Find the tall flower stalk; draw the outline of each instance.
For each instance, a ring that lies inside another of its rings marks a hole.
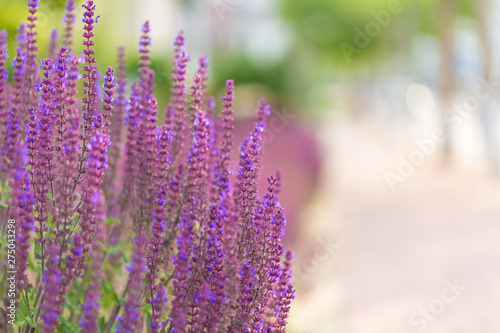
[[[83,21],[84,25],[84,31],[83,35],[84,39],[83,44],[85,47],[83,51],[84,55],[83,77],[84,95],[82,100],[83,108],[83,122],[81,126],[81,132],[80,139],[82,143],[80,152],[78,158],[79,164],[78,169],[78,173],[75,180],[73,190],[74,191],[77,185],[80,184],[82,175],[85,171],[85,166],[86,156],[88,151],[87,144],[94,133],[94,125],[93,127],[94,116],[97,111],[95,106],[97,98],[96,84],[97,76],[96,58],[93,56],[94,52],[93,47],[94,43],[93,39],[94,35],[93,30],[98,18],[94,18],[95,14],[95,5],[93,1],[89,0],[82,7],[85,9]]]

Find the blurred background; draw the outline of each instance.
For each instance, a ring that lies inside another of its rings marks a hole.
[[[295,250],[294,276],[297,290],[290,317],[289,332],[326,333],[500,332],[500,183],[500,148],[499,143],[500,80],[498,64],[500,59],[500,0],[356,0],[97,0],[96,55],[100,66],[115,65],[115,47],[126,45],[129,77],[136,76],[137,48],[141,24],[149,18],[152,28],[152,66],[156,73],[156,92],[161,117],[169,98],[172,42],[177,31],[183,28],[192,59],[203,53],[210,59],[210,95],[222,97],[225,79],[235,79],[236,90],[237,141],[250,129],[258,99],[265,96],[272,106],[266,138],[263,178],[280,167],[283,177],[283,201],[288,215],[286,246]],[[18,22],[26,18],[25,0],[0,0],[0,26],[8,28],[11,60],[14,56],[12,47]],[[65,0],[41,0],[39,45],[46,46],[51,27],[61,26]],[[189,76],[196,65],[192,60]],[[41,47],[42,57],[48,49]]]

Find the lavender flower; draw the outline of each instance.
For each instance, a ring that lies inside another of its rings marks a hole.
[[[56,60],[57,54],[57,44],[59,39],[59,35],[57,29],[54,29],[51,31],[50,38],[48,53],[49,58]]]
[[[287,251],[286,258],[280,279],[279,283],[278,306],[275,314],[276,318],[276,322],[274,326],[274,331],[282,333],[286,332],[286,320],[288,317],[291,301],[295,298],[292,283],[292,276],[290,268],[292,264],[290,264],[293,259],[293,255],[292,251]]]
[[[261,148],[262,135],[265,125],[264,118],[260,116],[269,112],[269,107],[266,103],[265,99],[262,99],[259,104],[259,118],[253,131],[249,133],[247,138],[244,141],[240,149],[240,158],[238,174],[237,199],[239,214],[242,220],[240,225],[241,233],[240,254],[241,250],[252,246],[253,227],[254,211],[257,193],[257,184],[258,172],[260,165],[262,146]]]
[[[207,173],[206,159],[208,150],[208,121],[205,114],[201,110],[197,110],[194,116],[194,131],[193,142],[188,160],[189,164],[186,191],[186,196],[190,198],[188,202],[182,209],[182,215],[179,227],[181,231],[177,238],[178,252],[174,261],[175,270],[174,279],[174,294],[175,298],[172,306],[172,322],[173,332],[181,332],[186,322],[186,316],[189,310],[189,300],[197,292],[196,277],[191,274],[187,274],[188,269],[200,271],[202,267],[199,267],[201,255],[199,247],[190,251],[193,240],[197,240],[199,235],[193,234],[193,225],[199,225],[195,228],[201,228],[200,224],[203,220],[201,206],[203,195],[203,180]],[[194,79],[195,83],[192,95],[198,97],[199,85],[200,80]],[[190,260],[198,264],[198,267],[190,267]],[[193,252],[195,258],[190,258]]]
[[[150,332],[157,332],[160,327],[159,319],[161,318],[162,312],[162,305],[158,303],[158,297],[163,298],[165,297],[160,294],[164,294],[163,287],[157,283],[159,261],[163,252],[162,249],[163,233],[166,229],[164,211],[165,200],[167,184],[165,182],[158,193],[154,219],[151,226],[152,234],[150,239],[146,258],[147,262],[146,284],[145,289],[149,296],[146,297],[146,303],[151,303],[152,317],[152,321],[150,325]]]
[[[201,82],[200,85],[200,95],[204,97],[206,97],[207,93],[208,71],[208,60],[205,55],[200,55],[198,59],[198,64],[199,64],[197,72],[199,74]],[[203,103],[204,103],[208,102],[204,100]]]
[[[68,68],[67,50],[64,46],[58,51],[57,61],[55,67],[55,77],[53,87],[53,93],[51,97],[53,102],[52,107],[56,114],[55,126],[54,150],[56,151],[57,157],[59,164],[64,164],[60,162],[64,157],[64,147],[66,146],[67,130],[68,132],[67,123],[67,101],[65,84]]]
[[[102,243],[98,241],[95,245],[92,252],[89,255],[92,261],[89,276],[90,281],[86,292],[82,309],[83,311],[83,315],[81,319],[80,326],[85,332],[93,333],[98,332],[98,326],[97,319],[99,315],[99,302],[101,298],[100,285],[100,280],[103,276],[101,269],[104,250]],[[99,200],[96,204],[96,218],[98,222],[103,223],[103,218],[102,213],[103,207]],[[104,236],[104,228],[102,224],[98,224],[95,229],[95,238],[102,241]]]
[[[38,18],[36,14],[38,10],[39,0],[28,0],[28,16],[27,18],[28,22],[26,26],[27,29],[26,34],[26,67],[27,69],[25,81],[25,89],[23,95],[23,106],[20,110],[25,110],[33,105],[36,101],[36,92],[33,86],[38,79],[37,63],[38,41],[36,37],[38,33],[36,30],[36,22]],[[28,116],[27,114],[23,114],[21,118],[22,119],[21,126],[26,123]]]
[[[145,243],[145,236],[144,231],[142,231],[134,238],[134,250],[132,260],[127,269],[129,272],[129,276],[127,284],[127,300],[124,306],[124,314],[118,319],[117,332],[119,333],[140,332],[143,324],[139,308],[142,303],[140,299],[142,292],[142,282],[144,278],[144,272],[146,268],[144,257],[143,258]]]
[[[149,35],[150,29],[149,21],[146,21],[142,27],[142,33],[139,44],[139,59],[140,57],[139,64],[139,72],[141,75],[144,80],[148,74],[150,63],[151,65],[150,58],[150,51],[151,39]]]
[[[173,137],[172,152],[173,160],[177,160],[177,155],[181,154],[183,148],[186,135],[185,133],[186,123],[186,114],[187,90],[185,82],[186,68],[188,62],[190,58],[185,51],[185,44],[182,30],[180,31],[174,42],[175,47],[174,54],[174,59],[171,79],[172,81],[172,98],[170,104],[174,120],[172,125]],[[165,119],[168,121],[169,117]]]
[[[94,239],[92,234],[96,232],[97,214],[96,207],[100,201],[99,186],[102,182],[104,174],[104,170],[107,169],[107,148],[110,144],[109,137],[99,132],[97,132],[95,136],[91,140],[88,148],[90,152],[88,158],[86,169],[86,175],[83,190],[84,194],[82,198],[83,206],[80,212],[81,214],[81,223],[82,231],[81,235],[84,243],[84,253],[89,250],[92,246]]]
[[[85,296],[83,307],[83,316],[81,321],[80,326],[84,331],[89,333],[98,332],[97,318],[99,306],[99,285],[98,281],[95,276],[91,276],[91,281],[88,286],[87,292]]]
[[[118,62],[117,85],[117,98],[115,99],[114,114],[111,124],[111,129],[110,134],[112,139],[109,149],[109,167],[105,177],[103,186],[105,193],[108,212],[111,216],[117,215],[117,210],[116,212],[118,195],[115,193],[118,192],[115,184],[118,172],[117,168],[122,156],[121,148],[122,144],[122,137],[126,107],[126,95],[125,97],[127,83],[126,80],[125,53],[125,49],[122,47],[118,47]]]
[[[75,186],[80,183],[81,175],[85,172],[84,163],[86,159],[87,148],[87,144],[94,133],[94,116],[96,112],[97,94],[96,88],[97,76],[96,58],[93,55],[95,50],[91,47],[95,44],[93,40],[94,35],[93,31],[96,20],[94,17],[95,13],[95,8],[94,1],[88,0],[82,7],[86,10],[83,16],[84,29],[85,31],[83,34],[84,40],[82,43],[85,47],[83,51],[85,64],[83,68],[84,73],[83,76],[84,96],[82,100],[83,106],[83,123],[81,126],[81,131],[80,140],[82,141],[81,150],[78,158],[79,162],[78,173],[75,182]]]
[[[158,146],[159,155],[157,161],[156,185],[160,188],[157,193],[156,202],[154,210],[153,221],[151,226],[152,232],[149,242],[147,258],[147,264],[148,270],[146,274],[146,290],[151,295],[146,298],[146,302],[151,304],[152,308],[152,321],[150,328],[150,332],[156,332],[160,326],[159,320],[162,314],[161,312],[162,308],[158,301],[158,297],[162,298],[164,293],[163,287],[157,283],[159,261],[164,252],[162,248],[164,239],[163,234],[166,229],[165,220],[166,222],[165,211],[166,198],[168,191],[168,184],[166,181],[170,160],[167,147],[171,140],[170,134],[167,130],[166,126],[162,126],[162,132],[158,131],[156,139]]]
[[[64,121],[62,121],[62,140],[60,139],[58,164],[59,174],[56,180],[56,186],[59,197],[58,204],[60,220],[59,223],[61,226],[58,231],[59,237],[62,237],[62,243],[60,249],[61,253],[65,253],[69,239],[71,219],[70,219],[76,196],[73,192],[74,180],[77,175],[77,171],[74,167],[74,161],[78,159],[79,141],[79,133],[80,115],[76,106],[77,83],[80,78],[78,69],[79,59],[72,54],[67,61],[68,66],[66,75],[63,79],[63,86],[65,89],[65,101],[61,101],[61,105],[65,105],[65,110]]]
[[[183,215],[180,219],[179,227],[181,231],[176,241],[178,252],[174,259],[175,272],[173,278],[173,296],[175,297],[172,303],[172,310],[170,314],[170,330],[174,333],[184,332],[187,322],[187,317],[189,309],[189,299],[188,294],[189,290],[189,286],[188,282],[190,269],[189,261],[190,253],[190,249],[192,245],[192,232],[193,228],[192,221],[186,220],[184,216],[188,215],[188,210],[187,206],[183,206]]]
[[[68,0],[62,36],[64,44],[58,51],[56,32],[51,33],[48,58],[36,66],[38,46],[36,28],[38,0],[28,0],[28,24],[20,25],[11,82],[6,69],[6,34],[0,31],[0,108],[2,168],[0,180],[8,192],[8,211],[16,221],[17,278],[23,312],[43,332],[68,331],[79,325],[83,332],[98,332],[104,323],[106,331],[131,332],[187,332],[284,332],[294,291],[291,281],[291,251],[285,254],[282,241],[286,219],[278,197],[281,187],[279,174],[270,176],[268,192],[260,200],[257,186],[262,153],[262,140],[269,108],[264,99],[260,100],[255,127],[242,142],[236,182],[232,180],[233,115],[234,83],[228,79],[221,113],[218,117],[214,98],[207,96],[208,60],[200,55],[188,98],[185,79],[188,57],[182,32],[175,38],[171,99],[164,124],[158,124],[154,84],[155,73],[150,67],[150,23],[144,23],[139,44],[138,78],[128,95],[124,50],[119,48],[117,79],[111,66],[103,74],[102,87],[93,48],[96,17],[94,1],[87,0],[83,6],[83,55],[81,59],[71,53],[76,2]],[[121,298],[113,292],[101,294],[103,279],[114,282],[114,274],[123,269],[129,270],[128,279]],[[134,234],[131,261],[122,266],[121,255],[126,260],[130,234]],[[82,104],[76,100],[80,79],[83,86]],[[27,272],[28,263],[33,264],[34,281]],[[34,259],[29,246],[32,236],[35,240]],[[123,125],[127,127],[126,140],[122,146]],[[110,304],[114,308],[101,313],[101,307]],[[27,324],[23,331],[33,331]],[[4,292],[5,284],[0,283],[0,290]],[[123,172],[120,159],[124,155]]]
[[[258,120],[253,131],[248,136],[242,144],[240,151],[240,166],[238,172],[237,204],[238,204],[240,220],[239,242],[238,251],[239,259],[242,264],[239,271],[240,285],[237,302],[240,309],[235,316],[229,327],[229,332],[247,330],[246,325],[253,307],[259,296],[259,283],[261,279],[261,268],[259,264],[262,254],[261,245],[256,245],[254,242],[261,244],[265,241],[262,237],[256,217],[254,212],[255,210],[257,190],[257,180],[262,148],[260,144],[262,140],[262,135],[265,125],[265,116],[269,109],[269,107],[264,99],[259,102]]]
[[[206,284],[204,285],[206,298],[207,302],[204,307],[207,312],[203,314],[206,318],[200,328],[204,331],[212,331],[222,327],[225,319],[223,311],[227,295],[225,288],[227,277],[224,273],[224,264],[225,250],[223,246],[223,225],[226,221],[223,216],[221,210],[219,209],[220,205],[211,206],[207,233],[208,233],[204,246],[205,250],[205,256],[204,260],[205,266],[203,271],[204,275],[203,277]]]
[[[281,273],[281,257],[284,253],[283,248],[280,241],[283,235],[283,230],[285,221],[275,189],[278,179],[271,175],[268,179],[268,192],[257,211],[257,220],[258,232],[262,239],[261,252],[259,261],[258,278],[259,284],[263,286],[254,296],[260,300],[253,310],[253,316],[250,330],[262,330],[264,324],[265,316],[270,299],[273,287],[278,281]]]
[[[29,242],[33,228],[34,219],[32,209],[34,202],[33,194],[30,188],[30,182],[24,166],[27,162],[27,154],[26,149],[20,141],[16,150],[20,153],[15,155],[12,165],[13,168],[11,178],[14,181],[12,185],[12,200],[11,204],[14,209],[13,216],[17,222],[16,243],[17,249],[16,253],[18,262],[16,280],[20,289],[25,289],[30,285],[26,274],[28,263],[30,243]]]
[[[144,83],[144,93],[147,94],[142,96],[142,109],[144,113],[139,126],[139,137],[137,142],[138,168],[136,191],[138,199],[138,211],[134,218],[134,223],[140,228],[147,228],[151,223],[152,217],[151,212],[153,208],[154,192],[153,186],[154,182],[154,175],[156,160],[156,144],[155,144],[157,112],[157,101],[152,95],[152,88],[154,80],[154,71],[148,71],[145,75],[147,78]]]
[[[74,14],[76,10],[74,0],[68,0],[65,8],[66,12],[64,16],[63,22],[65,26],[64,25],[63,44],[68,48],[68,52],[72,52],[73,36],[73,32],[75,20],[75,16]]]
[[[225,96],[220,99],[224,100],[222,114],[224,115],[220,118],[221,138],[220,146],[214,150],[220,154],[215,171],[215,176],[217,180],[216,191],[218,196],[217,201],[220,203],[218,208],[221,212],[223,221],[222,241],[224,245],[225,256],[223,260],[224,262],[224,272],[225,276],[236,276],[238,272],[239,267],[237,243],[238,221],[235,214],[233,213],[232,190],[229,179],[230,175],[230,161],[233,142],[234,119],[233,119],[234,83],[231,79],[226,82],[226,89]],[[232,295],[228,301],[228,306],[224,309],[225,313],[224,320],[224,329],[229,324],[228,319],[232,317],[236,303],[238,292],[237,279],[227,279],[224,287],[226,295]]]
[[[5,30],[1,30],[0,33],[0,142],[2,150],[4,148],[3,143],[5,139],[6,135],[6,131],[8,119],[8,99],[8,70],[6,66],[6,61],[8,58],[7,50],[6,46],[7,42],[7,34]],[[3,170],[5,167],[2,156],[0,156],[0,170]]]
[[[19,140],[19,130],[22,117],[21,112],[23,105],[22,91],[25,89],[25,84],[24,80],[26,69],[26,52],[23,51],[21,47],[18,47],[16,51],[17,55],[13,61],[13,89],[19,93],[14,95],[14,96],[11,100],[11,105],[8,110],[4,109],[7,114],[3,115],[6,127],[5,126],[2,151],[3,158],[12,161],[13,157],[16,153],[15,149],[16,144]],[[6,107],[8,104],[8,99],[6,96]],[[24,34],[22,31],[20,34]]]
[[[166,321],[160,321],[163,309],[168,299],[165,295],[165,291],[162,285],[157,285],[155,295],[150,302],[151,303],[152,311],[151,317],[152,319],[148,329],[148,333],[152,333],[157,332],[163,328],[167,323]]]
[[[135,210],[135,183],[137,178],[138,166],[138,153],[139,127],[141,119],[140,108],[140,88],[138,84],[134,83],[131,88],[131,94],[129,102],[129,110],[125,122],[128,130],[125,147],[125,164],[124,177],[125,181],[121,192],[120,204],[122,214],[121,218],[125,217],[127,213]]]
[[[44,285],[44,298],[41,303],[43,323],[42,322],[41,328],[42,332],[47,333],[55,332],[59,321],[58,296],[60,293],[59,285],[61,281],[61,273],[59,267],[59,259],[57,246],[53,243],[49,248],[48,252],[47,269],[43,275],[42,282]]]
[[[41,60],[40,68],[43,72],[43,78],[41,84],[38,88],[42,93],[40,97],[40,105],[36,115],[34,115],[38,121],[36,128],[38,133],[33,137],[36,142],[31,148],[36,147],[36,151],[32,150],[33,154],[31,171],[36,202],[36,209],[38,213],[36,219],[38,223],[37,234],[38,236],[37,241],[41,246],[41,259],[45,261],[45,251],[46,241],[44,234],[47,229],[46,221],[48,220],[49,208],[47,201],[49,193],[53,198],[53,182],[55,178],[54,171],[55,166],[53,156],[54,147],[53,140],[53,129],[52,96],[53,84],[51,74],[53,67],[51,59]]]

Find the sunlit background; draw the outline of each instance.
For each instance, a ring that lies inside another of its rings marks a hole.
[[[152,27],[152,67],[156,72],[156,96],[163,111],[169,99],[173,36],[182,28],[192,60],[189,70],[192,74],[198,54],[207,54],[210,64],[210,95],[221,97],[226,78],[236,80],[236,111],[238,140],[251,126],[258,99],[265,97],[273,106],[266,139],[263,178],[279,167],[283,173],[283,200],[288,216],[286,246],[295,250],[294,276],[297,291],[290,318],[289,333],[409,333],[418,332],[489,333],[500,332],[500,146],[499,142],[500,80],[498,64],[500,59],[500,0],[360,0],[352,1],[318,0],[97,0],[96,55],[101,71],[116,64],[116,46],[125,45],[130,79],[136,76],[137,48],[141,24],[149,19]],[[46,55],[50,28],[61,25],[65,0],[42,0],[39,14],[41,55]],[[8,29],[11,60],[17,24],[26,17],[26,3],[22,0],[0,0],[0,26]]]

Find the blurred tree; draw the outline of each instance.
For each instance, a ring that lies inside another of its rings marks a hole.
[[[442,103],[441,108],[443,113],[446,113],[451,107],[453,96],[454,87],[453,80],[453,54],[454,28],[456,0],[440,0],[440,9],[441,17],[439,29],[440,34],[441,56],[440,90]],[[445,140],[443,144],[443,156],[446,162],[448,162],[450,158],[451,150],[450,126],[448,121],[442,121],[442,125],[445,135]]]
[[[396,55],[404,53],[405,68],[411,68],[414,61],[411,56],[414,38],[417,34],[427,34],[435,37],[440,46],[440,71],[435,73],[435,81],[439,82],[439,91],[441,102],[441,109],[445,112],[449,110],[455,89],[453,62],[455,22],[458,16],[475,18],[479,24],[479,34],[483,51],[484,74],[487,79],[491,72],[491,47],[484,20],[485,0],[422,0],[417,2],[408,0],[362,0],[354,2],[323,0],[281,0],[281,7],[283,14],[294,30],[296,39],[293,54],[296,59],[295,66],[299,67],[305,63],[309,67],[307,71],[298,71],[303,76],[295,82],[301,82],[294,88],[297,90],[325,80],[325,77],[333,81],[344,73],[349,73],[350,77],[357,73],[379,75],[381,71],[387,71],[386,63],[394,70]],[[443,147],[443,155],[446,159],[450,156],[451,148],[450,135],[446,135],[447,139]],[[442,128],[449,134],[448,122],[442,121]]]
[[[498,123],[500,117],[498,113],[497,106],[493,98],[489,98],[481,102],[479,113],[479,118],[485,145],[488,154],[490,165],[497,180],[500,176],[500,141]],[[490,33],[488,29],[488,14],[490,7],[490,0],[478,0],[474,8],[478,25],[478,32],[481,49],[482,62],[483,66],[482,71],[482,75],[488,84],[493,85],[493,75],[494,71],[493,60],[493,48]]]
[[[441,13],[445,10],[441,1],[423,0],[417,2],[398,0],[359,0],[355,2],[323,0],[281,0],[281,7],[283,14],[294,29],[297,42],[301,47],[306,46],[319,52],[327,53],[331,60],[338,61],[339,67],[355,69],[360,66],[361,61],[369,61],[378,55],[385,55],[378,60],[385,60],[390,53],[384,48],[405,47],[408,45],[401,45],[387,44],[387,41],[396,41],[392,38],[400,27],[408,24],[408,17],[416,17],[419,23],[413,28],[417,31],[436,35],[440,34]],[[443,5],[455,7],[454,15],[474,16],[476,0],[455,0],[456,4],[449,3]],[[352,63],[346,57],[346,49],[341,46],[349,45],[363,52],[354,52],[351,57]]]

